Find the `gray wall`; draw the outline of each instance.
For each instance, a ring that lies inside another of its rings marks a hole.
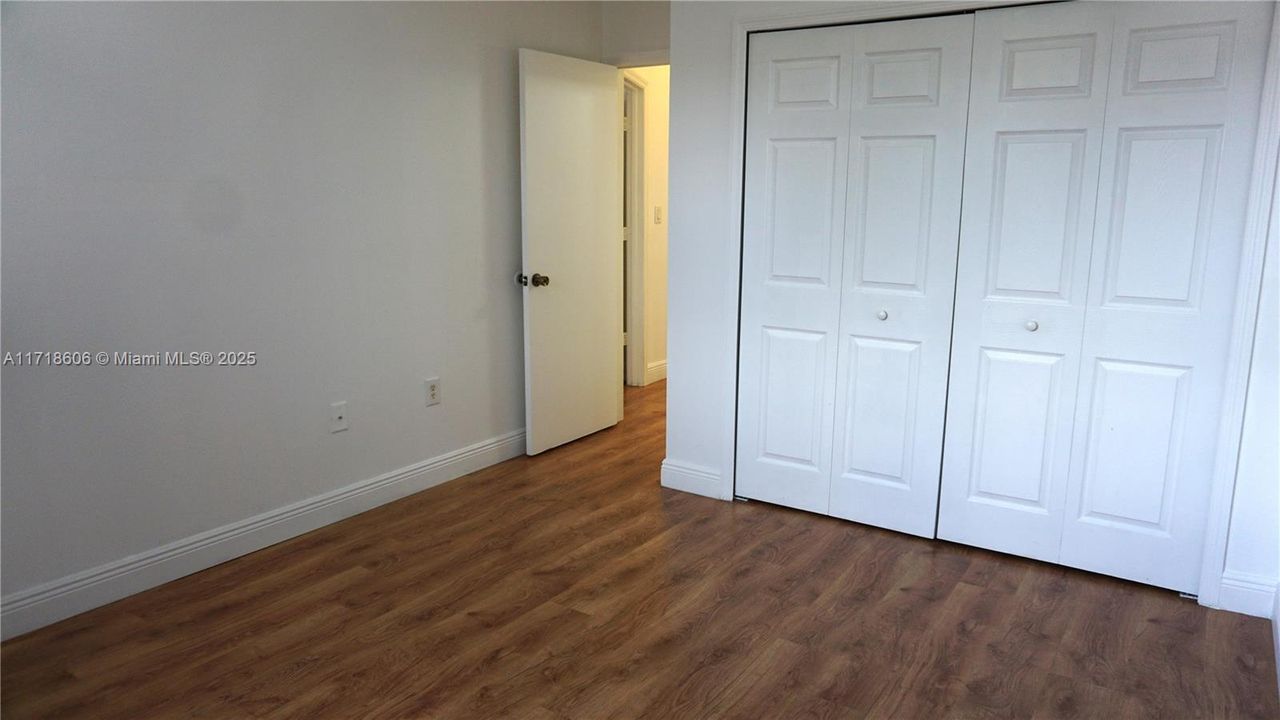
[[[664,64],[669,63],[670,33],[670,1],[627,0],[623,1],[607,1],[602,3],[602,61],[624,67],[633,67]]]
[[[3,350],[247,350],[259,354],[255,368],[4,368],[3,373],[3,592],[7,595],[519,429],[523,422],[520,296],[510,279],[519,266],[519,175],[516,47],[526,47],[597,60],[601,52],[601,9],[597,3],[87,3],[3,4]],[[328,433],[329,403],[348,400],[351,431]],[[444,403],[424,408],[423,378],[442,377]]]

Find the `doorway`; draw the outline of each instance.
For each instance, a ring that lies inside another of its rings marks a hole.
[[[647,385],[665,378],[667,107],[668,67],[629,69],[526,49],[520,49],[522,267],[514,276],[522,295],[524,315],[526,454],[534,455],[617,424],[624,417],[624,384]],[[628,378],[626,357],[629,337],[632,351]]]
[[[667,237],[666,220],[669,66],[664,65],[624,69],[623,132],[623,305],[624,384],[635,387],[646,386],[666,378],[666,271]]]

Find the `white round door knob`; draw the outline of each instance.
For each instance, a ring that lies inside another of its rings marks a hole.
[[[877,318],[882,321],[888,320],[888,312],[885,310],[880,310],[877,314]]]
[[[1025,326],[1028,331],[1033,332],[1037,331],[1039,328],[1038,322],[1034,320],[1031,320],[1026,322]]]

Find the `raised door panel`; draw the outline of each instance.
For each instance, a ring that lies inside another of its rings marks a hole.
[[[830,498],[830,514],[932,538],[935,528],[962,177],[972,26],[972,17],[959,16],[885,23],[855,27],[854,77],[862,83],[853,93],[847,204],[845,264],[841,316],[841,344],[837,382],[834,448],[835,465]]]
[[[1057,561],[1066,498],[1080,358],[1080,334],[1084,319],[1112,41],[1112,18],[1105,6],[1072,3],[977,12],[965,169],[964,194],[938,528],[939,537],[1041,559]]]
[[[773,60],[770,64],[771,74],[772,108],[776,110],[810,110],[814,109],[825,110],[837,109],[840,56],[814,57]]]
[[[1218,90],[1227,88],[1233,56],[1236,19],[1217,22],[1194,22],[1174,26],[1130,29],[1128,38],[1124,77],[1126,94]]]
[[[1085,432],[1088,438],[1080,512],[1082,521],[1161,535],[1168,535],[1172,508],[1176,495],[1180,446],[1186,419],[1186,403],[1191,370],[1182,367],[1099,360],[1095,365],[1091,409]]]
[[[1060,526],[1061,502],[1057,495],[1071,442],[1070,395],[1066,392],[1071,368],[1068,359],[1058,354],[982,347],[977,362],[977,383],[965,393],[972,399],[962,403],[972,412],[965,425],[970,444],[962,450],[948,443],[949,462],[940,521],[940,534],[984,547],[1040,559],[1056,560],[1059,534],[1044,529]],[[960,396],[953,385],[952,402]],[[957,468],[964,469],[965,476],[957,475]]]
[[[866,105],[890,104],[908,104],[937,105],[941,78],[942,49],[936,48],[926,49],[896,50],[873,52],[866,55],[867,80],[866,84],[867,92]]]
[[[1056,35],[1005,40],[1003,46],[1000,88],[1001,100],[1066,98],[1071,97],[1088,97],[1091,91],[1097,36],[1094,32],[1075,35]]]
[[[935,137],[911,137],[864,138],[862,144],[862,174],[856,181],[857,203],[853,206],[859,217],[852,236],[854,279],[856,286],[923,294],[927,268],[934,169]]]
[[[1115,183],[1113,188],[1105,279],[1105,304],[1116,303],[1188,308],[1195,304],[1203,276],[1222,128],[1215,126],[1148,129],[1120,129],[1117,138]]]
[[[1000,133],[997,137],[989,256],[987,298],[1022,298],[1065,303],[1069,302],[1080,212],[1085,135],[1082,131]]]
[[[911,481],[911,466],[916,434],[915,419],[918,400],[920,344],[855,336],[849,338],[845,351],[850,359],[846,366],[849,376],[845,385],[847,390],[845,432],[857,442],[845,442],[841,470],[843,479],[907,488]]]
[[[833,216],[837,145],[835,138],[773,140],[769,141],[769,163],[766,181],[768,261],[768,281],[827,284],[829,280],[831,247],[833,238]]]
[[[816,512],[826,512],[829,500],[840,299],[845,241],[845,209],[852,82],[852,32],[848,27],[761,34],[751,42],[747,95],[749,122],[745,146],[744,209],[736,477],[736,494]]]
[[[761,421],[758,442],[758,457],[763,460],[817,470],[821,462],[824,399],[822,395],[824,389],[826,335],[820,332],[768,327],[763,331],[763,371],[759,380],[761,401],[758,410]]]
[[[1048,491],[1057,437],[1061,430],[1059,407],[1061,403],[1061,356],[984,348],[981,352],[974,419],[975,434],[969,480],[969,501],[998,505],[1017,511],[1044,514],[1048,512]],[[1018,402],[1007,402],[1015,396]]]
[[[1116,3],[1116,60],[1112,63],[1089,294],[1081,351],[1085,372],[1077,395],[1067,514],[1061,545],[1063,563],[1190,593],[1198,592],[1208,500],[1217,454],[1233,450],[1218,447],[1230,327],[1234,318],[1237,278],[1266,49],[1274,4],[1268,3]]]

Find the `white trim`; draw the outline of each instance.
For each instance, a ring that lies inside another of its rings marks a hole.
[[[625,68],[620,68],[623,70],[624,80],[643,90],[647,89],[647,83],[642,75]]]
[[[1277,166],[1280,159],[1280,8],[1275,9],[1259,113],[1253,168],[1240,264],[1239,281],[1223,396],[1223,409],[1206,523],[1202,569],[1198,594],[1200,603],[1210,607],[1225,607],[1223,599],[1226,555],[1243,427],[1245,407],[1261,291],[1263,266],[1275,199]]]
[[[517,430],[302,501],[33,587],[0,598],[0,634],[6,639],[207,568],[338,521],[525,453],[525,431]]]
[[[1272,626],[1274,650],[1273,658],[1280,659],[1280,590],[1275,595],[1273,602],[1272,615]],[[1277,687],[1280,688],[1280,661],[1276,662],[1277,682]]]
[[[1266,618],[1271,617],[1276,600],[1277,582],[1276,578],[1228,570],[1220,579],[1221,592],[1219,598],[1220,609]]]
[[[624,144],[625,167],[624,190],[628,181],[632,192],[624,199],[631,219],[624,260],[625,276],[624,310],[627,327],[625,352],[627,370],[624,379],[625,385],[640,386],[647,384],[645,325],[645,251],[647,222],[645,192],[645,81],[634,73],[623,71],[625,91],[629,91],[630,101],[624,93],[624,104],[629,103],[627,119],[629,123]]]
[[[722,493],[723,484],[721,474],[711,468],[665,459],[662,464],[660,477],[662,487],[723,500],[732,500],[732,494],[726,497]]]
[[[665,359],[660,361],[650,362],[646,367],[644,379],[644,384],[647,385],[657,381],[665,379],[667,375],[667,363]]]

